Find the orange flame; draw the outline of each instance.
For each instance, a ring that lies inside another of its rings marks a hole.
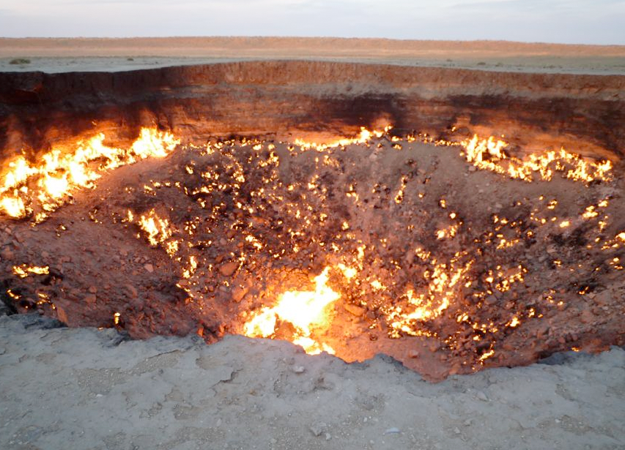
[[[291,342],[302,347],[309,354],[317,354],[323,351],[334,353],[333,349],[327,345],[316,341],[312,337],[313,331],[327,329],[330,325],[330,315],[327,307],[340,298],[340,294],[331,289],[327,284],[329,277],[330,268],[326,267],[322,273],[315,278],[315,291],[287,291],[280,296],[276,305],[272,307],[265,307],[244,324],[244,335],[250,337],[261,337],[266,338],[274,335],[279,325],[278,321],[291,323],[295,329],[295,335]]]
[[[534,180],[534,174],[538,174],[543,181],[550,181],[555,172],[561,172],[565,178],[584,183],[590,183],[596,180],[608,181],[612,178],[609,173],[613,167],[611,162],[606,160],[597,162],[585,159],[578,155],[568,152],[563,148],[558,151],[548,151],[537,154],[532,154],[523,160],[506,155],[503,151],[509,144],[491,136],[487,139],[480,139],[477,134],[472,139],[463,141],[459,144],[466,150],[464,155],[468,162],[480,169],[487,170],[514,178],[530,182]]]
[[[306,141],[302,139],[295,139],[294,144],[305,150],[314,149],[318,151],[323,151],[327,149],[356,144],[365,144],[374,137],[379,138],[392,129],[390,125],[381,130],[369,130],[362,126],[358,136],[353,138],[343,138],[330,143],[319,143]]]
[[[24,156],[20,156],[7,164],[8,169],[0,178],[0,212],[12,218],[22,218],[33,212],[33,207],[38,203],[40,208],[46,211],[53,211],[63,204],[69,195],[81,188],[93,188],[95,180],[99,179],[104,171],[113,169],[151,157],[164,157],[173,151],[179,142],[173,135],[150,128],[143,128],[139,136],[129,149],[107,147],[103,143],[105,138],[104,134],[99,134],[86,141],[79,141],[75,149],[68,151],[56,148],[42,156],[40,163],[34,164],[28,161]]]

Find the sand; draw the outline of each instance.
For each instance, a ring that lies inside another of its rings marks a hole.
[[[181,65],[190,65],[252,60],[318,60],[392,64],[425,67],[440,67],[513,72],[598,74],[625,74],[625,46],[609,46],[538,44],[490,41],[463,42],[455,41],[407,41],[376,39],[267,38],[145,38],[123,39],[20,39],[0,38],[0,71],[28,71],[35,70],[47,72],[100,71],[121,71]],[[15,59],[29,59],[29,64],[11,64]]]
[[[113,330],[51,328],[55,323],[35,315],[0,318],[0,372],[1,394],[0,447],[6,449],[334,449],[607,449],[625,448],[625,350],[618,348],[596,356],[565,353],[532,367],[488,370],[472,376],[452,377],[439,384],[430,384],[393,361],[379,357],[364,363],[349,365],[328,355],[308,357],[286,342],[230,337],[210,347],[193,339],[156,338],[148,341],[126,341]]]

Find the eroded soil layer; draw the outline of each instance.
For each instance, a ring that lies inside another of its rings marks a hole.
[[[485,72],[456,69],[307,61],[258,61],[154,69],[115,73],[97,72],[45,74],[40,72],[0,73],[0,154],[3,158],[20,151],[34,154],[95,129],[106,133],[109,139],[117,143],[135,139],[141,127],[153,126],[172,131],[187,143],[196,142],[199,136],[257,136],[300,137],[308,133],[328,133],[348,136],[357,133],[360,127],[376,128],[391,123],[396,133],[421,132],[439,138],[448,138],[451,129],[462,136],[505,134],[507,141],[521,149],[532,152],[563,146],[587,155],[617,160],[622,157],[625,140],[625,76],[611,76]]]
[[[458,147],[440,147],[384,137],[363,144],[317,150],[278,142],[213,141],[207,148],[182,147],[164,159],[148,159],[112,172],[91,191],[77,191],[69,203],[35,226],[30,219],[0,224],[1,266],[4,299],[20,312],[36,310],[73,326],[117,327],[135,338],[196,333],[211,343],[228,334],[248,334],[295,341],[302,336],[302,327],[276,313],[269,333],[248,326],[289,292],[335,292],[323,311],[326,322],[311,325],[306,337],[315,343],[314,349],[330,351],[347,361],[361,361],[382,352],[435,381],[454,373],[468,373],[485,367],[523,365],[555,352],[573,349],[600,350],[625,341],[623,322],[625,286],[622,268],[625,215],[622,177],[585,184],[555,174],[550,181],[523,181],[477,169],[458,154]]]

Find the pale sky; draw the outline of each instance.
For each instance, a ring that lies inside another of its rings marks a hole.
[[[508,40],[515,41],[596,44],[625,44],[625,0],[0,0],[0,37],[110,37],[159,36],[298,36],[377,37],[404,39],[460,40]]]

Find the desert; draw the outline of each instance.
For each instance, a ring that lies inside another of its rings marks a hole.
[[[0,156],[2,160],[0,242],[3,311],[0,346],[3,421],[2,448],[462,448],[623,448],[624,379],[625,211],[623,204],[625,47],[492,42],[397,41],[385,39],[248,38],[0,39]]]

